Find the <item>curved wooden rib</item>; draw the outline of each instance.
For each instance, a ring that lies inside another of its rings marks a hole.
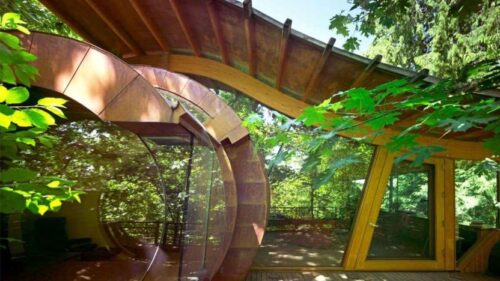
[[[215,277],[215,280],[243,280],[252,264],[253,260],[262,241],[267,220],[268,201],[269,188],[262,159],[255,153],[252,143],[248,137],[248,131],[241,126],[241,121],[230,107],[225,104],[217,95],[202,85],[182,75],[170,72],[162,69],[145,66],[136,66],[135,69],[155,87],[171,92],[193,103],[209,115],[209,119],[205,124],[214,131],[209,131],[214,138],[223,140],[227,138],[231,142],[224,142],[224,149],[229,159],[236,184],[237,214],[235,227],[230,247],[220,269]],[[221,123],[225,129],[220,130]]]
[[[171,108],[151,85],[127,64],[109,53],[91,45],[60,37],[39,33],[33,33],[28,37],[24,37],[24,42],[30,42],[30,51],[39,58],[32,64],[39,69],[39,76],[33,85],[58,92],[78,102],[104,120],[113,121],[162,122],[171,122],[173,113]]]
[[[246,94],[252,98],[269,107],[294,118],[299,116],[304,108],[310,105],[302,101],[295,99],[268,85],[236,69],[209,59],[195,57],[182,55],[171,55],[167,65],[159,63],[152,56],[146,57],[138,57],[127,60],[133,63],[151,65],[169,69],[171,71],[202,76],[218,81]],[[492,152],[483,147],[482,142],[475,142],[447,139],[440,139],[436,137],[426,136],[421,136],[416,140],[421,144],[447,147],[446,151],[436,153],[435,156],[445,157],[455,159],[481,160],[487,157],[491,157]],[[376,137],[371,142],[376,145],[384,145],[394,136],[398,135],[399,131],[392,129],[387,129],[384,134]],[[354,133],[341,132],[340,135],[347,137],[358,137]]]

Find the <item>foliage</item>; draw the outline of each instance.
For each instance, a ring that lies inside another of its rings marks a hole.
[[[497,174],[500,170],[491,169],[490,167],[485,167],[485,165],[497,165],[493,160],[484,162],[460,161],[456,162],[455,178],[456,186],[456,214],[458,223],[462,225],[470,225],[471,223],[479,221],[490,227],[495,227],[498,207],[496,190],[497,186],[496,178]]]
[[[257,149],[264,157],[271,187],[271,206],[276,208],[287,207],[306,208],[313,212],[315,217],[320,219],[333,218],[342,219],[348,222],[353,218],[368,170],[373,152],[373,147],[342,138],[331,139],[321,138],[321,130],[310,128],[299,124],[293,120],[258,103],[241,95],[223,91],[219,91],[220,97],[237,112],[244,121],[244,126],[249,130],[252,140],[256,145]],[[316,154],[309,153],[314,150]]]
[[[66,118],[61,110],[66,102],[64,99],[46,97],[39,100],[35,104],[31,104],[28,88],[38,72],[36,68],[29,64],[37,58],[22,48],[19,38],[12,34],[0,31],[0,59],[1,63],[0,80],[0,162],[2,169],[0,173],[0,213],[17,213],[28,209],[32,212],[43,215],[47,211],[58,211],[63,201],[74,200],[79,200],[80,193],[71,189],[75,183],[58,177],[50,176],[39,176],[37,172],[26,168],[20,164],[22,160],[20,153],[30,147],[34,147],[40,144],[49,147],[53,146],[53,137],[45,133],[48,127],[56,124],[55,116]],[[28,32],[18,14],[12,13],[5,13],[0,20],[0,29],[16,29],[24,33]]]
[[[26,23],[26,26],[31,30],[46,32],[56,34],[74,39],[81,40],[80,36],[72,30],[37,0],[0,0],[0,14],[8,12],[14,12],[20,15]]]
[[[317,106],[306,108],[298,120],[307,126],[317,126],[324,131],[321,138],[335,137],[339,132],[348,132],[357,135],[359,140],[370,141],[373,137],[384,133],[390,127],[397,123],[404,113],[422,111],[427,112],[416,119],[415,123],[408,127],[404,128],[385,145],[392,152],[404,151],[397,161],[415,157],[414,165],[420,165],[435,152],[443,151],[445,147],[420,145],[417,140],[422,133],[439,129],[443,131],[443,137],[450,133],[465,132],[472,128],[481,128],[492,133],[492,137],[485,141],[484,146],[492,151],[492,155],[500,153],[498,144],[500,140],[500,101],[493,97],[479,97],[472,92],[499,87],[500,78],[500,61],[489,61],[466,68],[463,80],[459,81],[450,79],[442,80],[432,85],[427,85],[421,82],[414,83],[407,79],[397,80],[380,85],[373,89],[357,88],[338,93]],[[468,84],[461,81],[472,81]]]
[[[384,62],[416,70],[427,68],[433,74],[441,77],[452,78],[457,78],[465,66],[471,63],[484,60],[495,59],[500,51],[500,35],[498,27],[500,23],[498,1],[482,0],[465,1],[461,0],[398,0],[394,1],[362,0],[351,0],[352,6],[350,11],[333,16],[330,22],[330,29],[342,36],[349,37],[344,48],[350,51],[357,49],[358,38],[349,32],[349,27],[365,36],[373,37],[373,43],[367,55],[372,56],[379,54],[383,55]]]

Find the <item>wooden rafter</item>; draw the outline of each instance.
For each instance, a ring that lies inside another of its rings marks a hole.
[[[151,17],[147,16],[147,14],[143,7],[141,5],[139,0],[129,0],[131,5],[140,18],[154,38],[158,44],[161,48],[163,52],[170,52],[170,48],[169,44],[166,39],[162,36],[160,31],[157,25],[153,22]]]
[[[105,12],[99,8],[98,4],[94,2],[96,0],[84,0],[88,5],[99,17],[126,46],[131,50],[134,55],[140,55],[145,53],[138,44],[113,20],[112,20],[110,16],[105,14]]]
[[[316,63],[313,73],[307,84],[303,97],[303,101],[307,101],[307,98],[311,96],[313,90],[316,88],[319,76],[321,73],[331,53],[335,42],[335,38],[330,38],[328,43],[325,47],[321,56]]]
[[[169,0],[170,4],[179,23],[183,32],[191,47],[195,55],[195,56],[200,57],[201,55],[200,49],[196,41],[195,42],[195,37],[188,23],[186,18],[183,13],[179,4],[178,0]]]
[[[429,70],[427,69],[422,69],[413,75],[410,79],[410,83],[413,83],[421,81],[428,77],[429,73]]]
[[[91,42],[98,45],[103,46],[103,44],[98,40],[94,37],[89,34],[77,21],[69,17],[67,12],[60,11],[60,8],[56,5],[54,5],[51,1],[45,0],[41,0],[44,6],[45,6],[53,12],[61,19],[65,22],[83,38],[87,40],[89,42]]]
[[[256,69],[255,46],[255,25],[253,17],[252,0],[246,0],[243,2],[244,22],[244,26],[246,42],[248,61],[249,74],[254,77],[256,76]]]
[[[217,8],[214,0],[208,0],[207,3],[207,8],[212,27],[216,37],[221,55],[222,61],[225,64],[229,64],[228,54],[223,34],[219,16]]]
[[[376,55],[365,68],[362,72],[355,80],[351,85],[350,88],[355,88],[360,86],[373,71],[380,63],[382,59],[382,55]]]
[[[282,30],[282,37],[281,35],[279,54],[278,67],[276,80],[275,87],[276,89],[280,89],[283,77],[283,75],[285,67],[286,59],[286,55],[288,47],[289,39],[291,32],[292,19],[287,19],[284,24]]]

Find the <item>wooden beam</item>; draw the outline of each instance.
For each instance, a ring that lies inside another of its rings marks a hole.
[[[291,117],[296,118],[302,113],[304,108],[311,105],[285,94],[282,92],[235,68],[210,59],[184,55],[177,55],[171,54],[166,65],[165,62],[160,60],[161,56],[146,56],[126,59],[127,62],[135,64],[145,64],[165,68],[171,71],[187,74],[191,74],[206,77],[220,82],[241,92],[263,104],[284,114]],[[456,159],[479,160],[492,156],[492,152],[484,148],[481,142],[462,141],[449,139],[441,139],[431,136],[424,135],[417,138],[417,142],[423,145],[430,145],[443,146],[448,149],[434,155]],[[374,145],[383,145],[390,141],[392,137],[399,135],[400,131],[392,128],[384,129],[384,134],[375,136],[371,141]],[[365,134],[354,132],[344,132],[338,134],[347,137],[358,137]],[[370,133],[370,129],[366,128],[366,133]]]
[[[424,80],[429,74],[429,70],[427,69],[422,69],[416,73],[411,77],[410,78],[410,83],[415,83]]]
[[[359,87],[374,70],[380,63],[382,59],[382,55],[376,55],[365,68],[362,72],[355,80],[351,85],[350,88],[354,88]]]
[[[244,26],[246,42],[247,51],[248,67],[248,72],[250,76],[255,77],[256,75],[256,66],[255,43],[256,45],[255,36],[255,23],[253,17],[252,0],[244,0],[243,4],[244,20]]]
[[[87,4],[99,17],[114,34],[131,50],[134,55],[140,55],[145,53],[138,44],[113,20],[112,20],[110,16],[100,9],[98,5],[94,1],[96,0],[84,0]]]
[[[207,8],[212,27],[216,37],[221,55],[222,61],[225,64],[229,64],[229,62],[227,50],[223,34],[219,16],[217,8],[214,0],[208,0],[207,3]]]
[[[307,84],[303,97],[302,101],[307,101],[307,98],[311,96],[313,90],[316,88],[319,76],[323,69],[332,51],[335,42],[335,38],[330,38],[328,43],[325,47],[321,56],[316,63],[313,73]]]
[[[373,230],[370,225],[376,224],[378,214],[373,214],[373,209],[379,209],[377,203],[382,201],[386,186],[392,169],[393,157],[385,147],[380,146],[376,148],[362,195],[358,211],[355,218],[352,228],[352,236],[347,246],[343,262],[343,267],[347,270],[352,270],[356,268],[358,263],[364,258],[362,249],[365,248],[367,253]]]
[[[170,52],[170,48],[169,44],[166,39],[162,36],[160,31],[157,25],[155,24],[150,16],[148,16],[144,9],[141,5],[139,0],[129,0],[130,3],[133,8],[154,38],[159,46],[160,46],[163,52]]]
[[[183,32],[191,47],[195,55],[195,56],[200,57],[201,55],[200,49],[196,41],[195,40],[194,35],[187,22],[187,20],[183,13],[179,4],[178,0],[169,0],[170,4],[179,23]]]
[[[284,70],[286,61],[289,39],[291,32],[292,19],[286,19],[282,29],[282,34],[280,42],[279,56],[278,63],[277,77],[276,78],[275,87],[276,89],[280,89],[283,77]]]

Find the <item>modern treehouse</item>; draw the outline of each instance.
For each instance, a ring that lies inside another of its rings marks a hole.
[[[31,90],[33,99],[42,96],[62,96],[70,101],[66,113],[69,118],[51,131],[63,141],[56,151],[40,149],[25,165],[53,170],[78,180],[78,187],[85,191],[81,203],[65,203],[60,211],[40,216],[25,214],[8,216],[1,232],[11,238],[3,249],[2,272],[7,280],[251,280],[301,280],[292,272],[309,271],[324,271],[323,280],[409,280],[405,272],[432,272],[437,275],[423,275],[417,280],[450,280],[446,272],[481,273],[500,270],[500,245],[499,215],[496,207],[480,211],[489,214],[490,222],[462,223],[456,203],[461,183],[466,180],[455,172],[457,166],[492,156],[481,144],[490,134],[480,129],[444,135],[437,131],[423,132],[418,143],[447,147],[445,151],[436,153],[419,167],[413,167],[409,161],[394,164],[395,156],[383,146],[391,137],[412,124],[421,112],[406,112],[403,119],[367,144],[359,143],[346,133],[335,154],[357,154],[363,161],[339,170],[328,185],[321,189],[307,189],[310,178],[305,177],[303,192],[297,195],[294,189],[275,191],[267,180],[280,170],[266,171],[262,157],[256,153],[248,132],[234,109],[217,94],[221,90],[249,97],[263,106],[292,118],[299,116],[305,107],[319,103],[334,93],[355,87],[371,88],[394,79],[407,77],[432,84],[436,78],[380,63],[380,56],[372,60],[335,48],[333,39],[326,44],[293,30],[289,19],[283,24],[253,9],[251,2],[222,1],[94,0],[41,0],[43,4],[86,40],[82,42],[45,33],[19,34],[25,48],[38,57],[34,64],[40,73]],[[496,174],[487,191],[498,201],[499,185]],[[478,92],[478,100],[483,95],[499,97],[500,91]],[[401,272],[384,278],[383,272]]]

